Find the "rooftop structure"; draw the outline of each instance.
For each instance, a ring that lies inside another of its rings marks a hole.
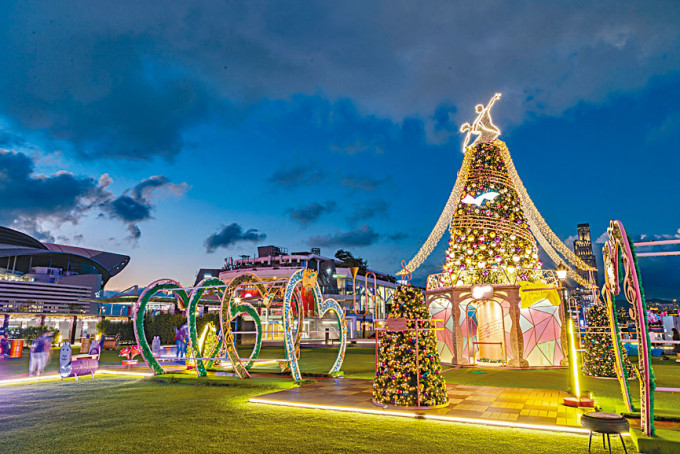
[[[0,227],[0,278],[7,279],[16,279],[54,283],[80,280],[68,278],[73,276],[96,275],[101,276],[101,283],[96,291],[101,290],[111,278],[121,272],[129,262],[130,256],[79,247],[42,242],[21,232],[4,227]]]
[[[110,278],[120,273],[129,262],[130,256],[73,246],[45,243],[21,232],[0,226],[0,314],[4,314],[3,326],[14,326],[35,325],[36,322],[59,328],[63,332],[70,332],[72,341],[76,333],[87,333],[94,334],[96,319],[86,314],[92,313],[90,300],[100,293]]]
[[[318,282],[324,298],[334,298],[344,309],[349,322],[350,337],[360,337],[369,335],[372,330],[372,315],[368,314],[362,315],[354,312],[354,300],[356,295],[357,304],[361,303],[360,307],[372,307],[374,296],[389,306],[396,286],[396,279],[389,274],[369,269],[359,272],[354,281],[350,268],[337,259],[321,255],[320,248],[313,248],[309,251],[287,253],[287,249],[277,246],[258,246],[258,257],[243,256],[239,259],[229,258],[225,259],[225,264],[218,277],[227,283],[243,272],[251,272],[264,281],[286,280],[299,269],[315,269],[318,273]],[[265,316],[273,320],[272,325],[280,315],[275,311],[270,311]],[[201,269],[198,276],[212,274],[211,270]],[[272,340],[277,336],[267,332]],[[375,282],[371,274],[375,273]]]

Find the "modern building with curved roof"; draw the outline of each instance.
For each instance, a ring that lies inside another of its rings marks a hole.
[[[0,226],[0,316],[4,316],[1,324],[5,329],[12,324],[19,326],[34,324],[37,316],[40,324],[46,324],[70,332],[69,337],[73,342],[76,331],[86,333],[93,330],[96,323],[96,318],[88,322],[86,314],[92,313],[91,300],[99,295],[108,281],[123,270],[130,260],[130,256],[79,247],[42,242],[21,232]]]
[[[9,276],[31,278],[43,281],[35,275],[45,268],[52,269],[51,273],[55,278],[47,280],[54,282],[70,276],[95,275],[101,275],[101,288],[114,276],[121,272],[129,262],[130,256],[79,247],[41,242],[34,238],[21,232],[4,227],[0,227],[0,273]]]

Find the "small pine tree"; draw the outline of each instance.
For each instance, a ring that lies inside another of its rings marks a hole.
[[[448,399],[445,380],[441,374],[440,358],[436,348],[436,334],[434,330],[421,329],[416,336],[416,331],[392,332],[388,331],[379,338],[379,352],[377,370],[373,385],[373,399],[379,403],[400,406],[418,406],[417,384],[419,380],[420,390],[420,406],[434,406],[448,403]],[[424,303],[422,293],[411,286],[398,286],[393,305],[388,318],[429,319],[429,313]],[[432,325],[428,322],[418,322],[412,321],[407,323],[407,328],[415,328],[417,322],[423,328],[428,328]],[[416,343],[418,343],[418,358],[419,370],[416,372]]]
[[[597,377],[616,377],[616,370],[615,368],[616,360],[610,328],[609,319],[605,305],[598,304],[591,307],[586,313],[587,328],[583,338],[583,342],[585,350],[583,357],[583,361],[582,370],[585,375]],[[633,367],[628,359],[625,349],[622,349],[623,361],[624,365],[627,369],[629,377],[632,377],[634,373]]]
[[[200,355],[205,358],[215,358],[219,353],[222,344],[221,339],[218,335],[215,327],[213,323],[209,321],[206,336],[203,346],[203,350]],[[214,365],[219,364],[219,361],[208,361],[206,365],[207,368],[213,367]]]

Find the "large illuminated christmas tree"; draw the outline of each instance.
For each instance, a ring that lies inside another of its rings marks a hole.
[[[436,333],[431,328],[430,317],[421,292],[410,286],[398,286],[388,319],[417,319],[422,321],[407,321],[405,331],[388,331],[379,339],[377,372],[373,385],[373,397],[376,402],[389,405],[413,407],[417,405],[420,396],[420,406],[431,407],[448,404],[445,380],[441,374],[440,358],[436,346]],[[416,322],[421,329],[416,334]],[[421,389],[418,397],[418,385]]]
[[[616,377],[616,360],[610,328],[609,319],[606,307],[601,304],[593,306],[585,312],[587,327],[583,339],[583,343],[585,350],[583,357],[583,363],[582,370],[584,374],[596,377]],[[627,357],[625,349],[622,349],[623,363],[627,369],[629,378],[635,375],[634,369]]]
[[[451,237],[444,269],[467,284],[480,283],[502,283],[508,281],[508,273],[519,272],[522,280],[530,279],[531,271],[541,268],[536,245],[519,196],[502,155],[507,149],[504,142],[495,138],[498,134],[481,134],[473,144],[465,147],[465,178],[450,226]],[[481,115],[475,128],[484,131],[492,131],[495,126]],[[462,131],[469,130],[472,126],[464,125]]]

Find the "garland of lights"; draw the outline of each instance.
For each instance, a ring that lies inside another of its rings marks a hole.
[[[291,375],[296,382],[301,380],[301,373],[298,361],[299,340],[297,343],[292,316],[292,308],[291,301],[296,286],[302,282],[304,270],[297,270],[290,278],[286,286],[284,295],[283,304],[284,342],[286,355],[290,369]],[[340,332],[340,344],[336,358],[333,365],[329,371],[329,374],[334,374],[339,372],[342,366],[344,360],[347,340],[347,322],[344,311],[337,301],[331,298],[323,300],[321,291],[317,282],[313,289],[313,294],[317,316],[321,318],[328,312],[332,312],[337,321]],[[298,327],[297,332],[301,331],[302,327]],[[303,310],[299,307],[298,313]]]
[[[254,285],[267,300],[267,287],[256,275],[249,273],[235,277],[228,285],[217,278],[207,278],[200,282],[189,296],[179,283],[173,280],[166,279],[155,281],[145,288],[134,307],[134,328],[136,339],[146,364],[157,376],[166,372],[153,354],[144,332],[144,315],[148,304],[152,296],[161,291],[169,291],[173,293],[182,307],[186,307],[187,317],[190,333],[190,345],[191,357],[195,358],[196,371],[199,376],[206,376],[206,364],[202,358],[215,358],[224,347],[235,371],[240,378],[250,378],[248,370],[259,355],[262,343],[263,331],[259,315],[255,307],[246,302],[238,302],[233,295],[238,286],[245,283]],[[299,381],[301,377],[297,354],[303,329],[302,309],[299,304],[297,326],[293,322],[291,301],[295,298],[300,299],[296,292],[296,285],[302,281],[303,270],[298,270],[290,278],[285,288],[283,305],[286,354],[293,378]],[[210,338],[209,324],[199,340],[196,327],[196,307],[205,291],[214,291],[221,299],[220,315],[221,337],[213,335],[211,342],[206,342],[206,337]],[[344,359],[347,339],[347,322],[342,308],[335,299],[323,300],[320,288],[315,282],[313,293],[316,312],[320,318],[330,312],[334,314],[340,329],[340,343],[335,362],[328,373],[334,374],[340,371]],[[248,359],[244,365],[235,345],[231,323],[238,315],[248,315],[254,319],[256,331],[255,345]],[[207,368],[212,367],[213,361],[207,360]]]
[[[463,162],[456,181],[444,208],[435,226],[425,242],[413,259],[406,265],[406,269],[411,272],[415,271],[427,258],[431,253],[451,223],[454,211],[460,197],[464,183],[467,178],[468,171],[471,158],[468,153],[464,157]],[[396,275],[401,275],[406,272],[401,269]]]
[[[211,277],[202,280],[190,294],[189,303],[187,310],[187,320],[189,327],[189,351],[194,358],[203,358],[199,347],[196,323],[197,304],[203,296],[206,290],[214,290],[217,295],[221,298],[224,282],[218,278]],[[206,368],[203,359],[197,359],[195,365],[198,376],[206,376]]]
[[[621,222],[617,220],[612,220],[607,231],[609,238],[603,247],[603,259],[605,270],[605,283],[602,292],[605,299],[610,317],[610,326],[616,357],[616,369],[625,403],[629,411],[633,411],[632,400],[627,380],[628,374],[623,362],[624,358],[618,332],[618,320],[616,316],[615,296],[620,293],[619,274],[619,258],[623,264],[624,275],[623,280],[625,297],[630,304],[635,314],[634,318],[639,339],[638,364],[637,373],[640,385],[641,418],[640,416],[641,429],[646,436],[653,436],[655,432],[654,423],[654,392],[656,387],[654,374],[651,363],[651,345],[647,317],[647,309],[644,291],[641,285],[641,277],[634,246]]]
[[[226,346],[227,353],[231,361],[234,366],[234,370],[237,370],[237,364],[242,367],[241,372],[249,370],[255,362],[251,360],[258,358],[262,342],[262,335],[263,331],[260,317],[255,308],[249,303],[234,304],[233,298],[230,305],[230,321],[228,324],[227,338],[231,340],[230,342],[224,341]],[[238,316],[246,314],[250,316],[254,320],[256,331],[256,337],[254,345],[248,360],[244,367],[238,353],[231,328],[231,321]]]
[[[556,249],[571,263],[578,268],[585,271],[594,271],[597,269],[588,265],[568,248],[564,244],[552,231],[534,204],[522,182],[517,172],[506,144],[503,141],[497,140],[493,142],[501,149],[502,155],[514,184],[518,191],[523,204],[531,220],[531,227],[533,231],[538,230],[547,238],[552,246]]]
[[[562,263],[567,269],[567,276],[571,278],[579,284],[587,288],[592,288],[592,284],[583,279],[579,274],[575,272],[566,264],[564,262],[557,253],[550,245],[550,244],[540,230],[532,230],[532,232],[540,245],[541,245],[543,249],[553,261],[557,264]]]
[[[155,294],[162,291],[170,291],[175,295],[179,306],[186,308],[187,323],[189,328],[189,351],[194,359],[202,357],[199,345],[196,326],[196,308],[205,291],[213,288],[219,295],[224,284],[221,280],[214,278],[207,278],[200,282],[198,286],[188,295],[178,282],[168,279],[164,279],[156,281],[147,286],[141,294],[134,308],[134,328],[137,344],[140,348],[143,359],[149,368],[157,375],[166,373],[164,369],[154,355],[146,338],[144,327],[144,317],[148,303]],[[194,365],[198,376],[207,376],[205,365],[203,359],[196,360],[187,360],[188,364]],[[211,351],[208,358],[215,358],[221,346]]]

